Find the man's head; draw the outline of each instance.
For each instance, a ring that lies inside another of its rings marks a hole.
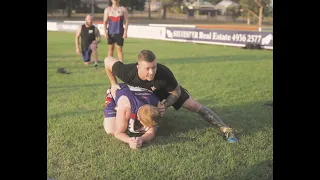
[[[142,80],[146,80],[151,81],[153,80],[157,70],[157,66],[156,57],[152,51],[148,50],[143,50],[139,53],[138,58],[138,63],[137,67],[138,71],[138,75]]]
[[[149,104],[144,104],[146,105],[141,106],[138,111],[137,114],[138,119],[142,125],[148,127],[152,127],[157,126],[161,117],[157,107],[153,106]]]
[[[112,0],[112,5],[119,5],[120,0]]]
[[[89,15],[88,14],[85,18],[85,25],[89,27],[93,25],[93,16]]]

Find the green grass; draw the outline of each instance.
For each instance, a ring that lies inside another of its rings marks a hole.
[[[191,94],[196,100],[212,109],[229,124],[233,127],[242,131],[239,144],[228,144],[219,133],[217,128],[209,125],[196,114],[182,109],[175,111],[172,107],[168,109],[155,139],[138,150],[133,150],[126,144],[106,135],[102,125],[105,93],[110,84],[103,67],[103,62],[96,71],[92,66],[85,66],[80,58],[75,54],[74,33],[54,32],[48,32],[47,83],[47,176],[56,180],[76,180],[151,179],[191,179],[240,180],[244,179],[257,180],[272,179],[273,173],[273,107],[263,105],[267,102],[273,101],[273,55],[271,50],[246,50],[241,48],[150,40],[129,38],[125,40],[124,51],[125,63],[135,62],[138,52],[143,49],[151,49],[157,56],[158,62],[168,66],[174,73],[176,78]],[[107,53],[107,44],[104,40],[99,46],[99,59],[103,60]],[[63,67],[73,74],[65,75],[55,73],[58,67]]]

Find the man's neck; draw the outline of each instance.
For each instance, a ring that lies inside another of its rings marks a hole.
[[[119,6],[119,4],[112,4],[113,9],[114,8],[118,8]]]

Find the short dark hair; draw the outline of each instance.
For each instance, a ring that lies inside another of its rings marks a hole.
[[[143,50],[139,53],[138,57],[138,61],[142,61],[153,62],[156,58],[155,54],[151,51],[149,50]]]

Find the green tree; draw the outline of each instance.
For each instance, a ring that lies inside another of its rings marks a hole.
[[[238,4],[233,4],[235,5],[229,5],[231,6],[227,7],[226,11],[229,16],[230,14],[234,23],[236,19],[240,16],[241,16],[241,12],[240,7]]]
[[[181,5],[183,1],[184,0],[163,0],[162,3],[162,19],[166,19],[166,15],[167,9],[175,5]]]
[[[258,20],[258,25],[260,26],[262,25],[262,21],[264,14],[264,8],[268,6],[271,2],[271,0],[240,0],[240,2],[239,2],[243,10],[247,12],[246,13],[248,16],[248,24],[250,24],[250,16],[256,17]]]
[[[223,0],[209,0],[207,1],[215,5],[216,4],[222,1]]]
[[[80,0],[65,0],[63,1],[65,6],[64,8],[68,9],[67,10],[67,17],[68,17],[70,18],[72,14],[72,10],[75,6],[80,4]]]
[[[142,10],[144,9],[144,5],[146,1],[149,1],[147,0],[120,0],[120,5],[126,7],[130,7],[131,10],[135,9],[136,10]]]

